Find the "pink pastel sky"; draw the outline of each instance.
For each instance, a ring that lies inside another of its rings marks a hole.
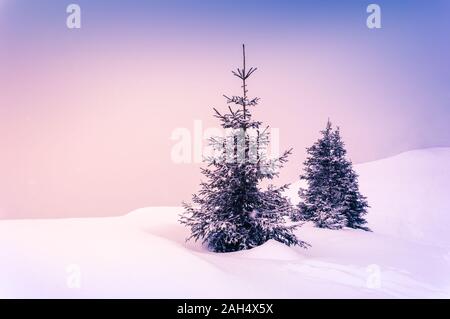
[[[298,7],[291,2],[249,2],[241,13],[233,14],[236,4],[218,1],[214,6],[201,1],[154,2],[154,7],[132,0],[128,6],[112,0],[109,7],[82,1],[82,29],[69,31],[65,25],[65,4],[47,0],[40,5],[22,1],[0,1],[0,218],[34,218],[119,215],[144,206],[178,206],[196,191],[201,177],[198,164],[177,164],[171,160],[171,150],[175,142],[169,137],[176,128],[186,128],[193,132],[194,120],[201,120],[205,128],[218,126],[212,115],[212,106],[224,111],[226,107],[222,94],[239,94],[241,85],[229,72],[241,63],[241,43],[246,42],[249,64],[258,68],[249,84],[250,95],[261,97],[261,103],[254,111],[254,117],[279,130],[281,148],[294,148],[294,153],[276,184],[296,181],[301,171],[306,147],[313,143],[328,118],[341,127],[351,159],[357,163],[383,158],[411,149],[450,145],[449,112],[449,6],[439,0],[425,9],[415,2],[407,9],[383,2],[383,29],[370,31],[365,25],[365,5],[360,1],[348,2],[342,7],[329,8],[323,2],[305,2],[304,7]],[[411,27],[411,21],[421,20],[420,28]]]

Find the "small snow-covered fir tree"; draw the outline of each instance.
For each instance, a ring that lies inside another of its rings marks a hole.
[[[305,162],[304,174],[299,177],[307,181],[308,187],[305,189],[300,188],[299,195],[302,200],[299,204],[297,219],[313,221],[317,227],[323,228],[338,229],[345,227],[357,228],[370,230],[363,225],[367,223],[363,217],[367,212],[368,205],[365,197],[360,194],[357,179],[357,175],[352,168],[352,164],[346,157],[346,151],[345,146],[341,138],[339,128],[333,131],[331,122],[328,120],[325,130],[321,131],[322,135],[314,145],[307,149],[308,156]]]
[[[308,244],[296,238],[293,232],[297,225],[286,225],[285,217],[292,215],[294,209],[289,200],[282,195],[287,185],[278,188],[271,185],[265,190],[260,188],[259,183],[264,179],[272,179],[278,175],[278,169],[282,167],[291,151],[284,152],[279,158],[269,159],[266,155],[266,149],[269,143],[269,134],[267,128],[260,130],[262,123],[252,120],[250,109],[258,104],[258,98],[248,98],[247,81],[257,68],[247,68],[245,58],[245,48],[243,45],[243,68],[239,68],[232,73],[242,81],[243,96],[226,97],[228,104],[234,104],[236,108],[228,107],[228,113],[222,114],[214,108],[215,113],[226,133],[224,137],[216,137],[209,139],[215,154],[207,158],[208,166],[202,169],[202,173],[207,179],[201,183],[201,188],[198,194],[193,195],[193,204],[183,203],[185,211],[181,216],[180,222],[191,228],[191,238],[202,241],[207,244],[209,249],[216,252],[228,252],[246,249],[261,245],[270,239],[274,239],[287,245],[298,245],[306,248]]]
[[[338,183],[341,194],[344,194],[341,204],[342,206],[342,211],[346,219],[346,226],[350,228],[357,228],[369,231],[370,229],[366,226],[367,222],[364,218],[369,207],[366,197],[361,194],[359,190],[358,177],[352,166],[352,162],[346,158],[346,151],[344,142],[342,140],[339,126],[333,133],[332,142],[335,161],[336,161],[338,170],[340,171]]]
[[[323,228],[338,229],[344,227],[346,223],[345,215],[343,214],[340,196],[337,182],[341,172],[337,169],[333,151],[333,134],[330,120],[328,121],[325,130],[321,131],[322,136],[314,145],[307,149],[308,156],[304,164],[305,166],[304,173],[300,178],[306,180],[308,184],[308,189],[300,189],[300,197],[304,200],[299,204],[301,219],[313,221],[317,227]]]

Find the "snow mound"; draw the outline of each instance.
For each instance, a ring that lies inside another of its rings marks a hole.
[[[406,152],[390,158],[357,166],[357,171],[360,176],[360,183],[361,191],[368,196],[371,208],[367,220],[374,231],[434,245],[450,245],[450,239],[448,228],[450,224],[450,202],[449,198],[450,182],[450,148],[434,148],[430,149]]]
[[[289,247],[275,240],[270,240],[262,245],[248,250],[230,253],[228,254],[245,258],[263,259],[274,260],[280,260],[285,261],[302,259],[302,255],[300,254],[291,247]]]

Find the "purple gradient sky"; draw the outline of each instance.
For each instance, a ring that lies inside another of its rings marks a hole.
[[[294,153],[277,182],[292,182],[299,175],[307,146],[313,142],[329,117],[342,128],[350,157],[357,163],[385,157],[410,149],[450,145],[450,58],[450,1],[376,1],[382,8],[382,30],[370,30],[365,26],[367,1],[244,1],[75,1],[82,7],[82,29],[69,31],[65,25],[65,1],[42,1],[0,0],[0,218],[92,216],[119,215],[144,206],[177,206],[197,190],[200,177],[199,164],[176,164],[171,161],[172,131],[180,126],[193,130],[194,119],[203,120],[204,128],[218,125],[212,117],[212,107],[226,108],[221,94],[239,94],[239,84],[229,71],[240,64],[240,44],[246,42],[249,64],[259,68],[249,85],[250,93],[263,99],[253,115],[279,130],[282,148],[294,147]]]

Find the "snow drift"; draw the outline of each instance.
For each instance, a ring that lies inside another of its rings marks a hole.
[[[339,230],[318,229],[307,223],[297,231],[297,236],[313,245],[308,249],[288,247],[272,240],[252,250],[221,254],[208,252],[198,243],[185,241],[189,231],[177,222],[181,208],[156,207],[140,209],[121,217],[81,219],[0,221],[0,297],[9,298],[230,298],[450,298],[450,200],[447,193],[450,188],[450,148],[436,148],[408,152],[389,158],[356,166],[362,193],[367,196],[371,207],[367,219],[373,232],[349,229]],[[289,191],[293,202],[297,202],[298,183],[294,183]]]

